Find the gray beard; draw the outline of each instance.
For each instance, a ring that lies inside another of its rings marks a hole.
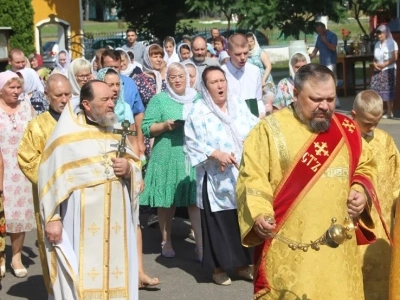
[[[200,60],[198,59],[194,56],[193,55],[193,60],[194,62],[198,62],[201,63],[205,61],[206,57],[204,57]]]
[[[97,110],[93,107],[92,110],[93,117],[95,122],[97,122],[100,126],[104,127],[108,127],[112,126],[118,121],[115,113],[111,113],[113,114],[109,116],[106,114],[102,116],[101,117]]]
[[[299,119],[314,133],[326,132],[330,127],[331,122],[331,118],[327,118],[321,121],[313,120],[315,119],[309,120],[305,120],[305,119],[302,114],[299,106],[296,101],[294,104],[295,111]]]

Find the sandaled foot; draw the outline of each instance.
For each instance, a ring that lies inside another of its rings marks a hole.
[[[220,273],[214,273],[212,277],[214,282],[219,285],[226,286],[231,285],[231,280],[225,271]]]
[[[139,288],[143,288],[152,287],[157,285],[161,283],[160,282],[158,278],[151,278],[146,274],[142,274],[144,275],[139,275]]]
[[[161,243],[162,251],[161,250],[162,256],[163,256],[167,258],[171,258],[175,257],[175,251],[173,249],[170,241],[166,242],[167,241],[164,241]]]
[[[11,268],[15,277],[19,278],[23,278],[27,276],[27,269],[25,267],[19,268],[14,268],[12,262],[11,264]]]
[[[253,276],[254,270],[253,266],[247,266],[249,267],[239,269],[236,271],[237,275],[245,279],[249,280],[253,280]]]

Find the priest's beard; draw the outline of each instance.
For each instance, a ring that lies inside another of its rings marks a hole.
[[[324,132],[328,130],[330,126],[332,115],[333,112],[329,110],[328,111],[324,111],[319,109],[316,109],[312,114],[312,119],[310,120],[306,120],[302,113],[301,108],[301,106],[298,101],[294,103],[294,107],[295,111],[298,116],[298,117],[312,132],[317,133]],[[325,114],[326,116],[327,117],[322,120],[317,120],[316,121],[315,116],[319,114]]]
[[[115,113],[113,112],[108,112],[101,116],[97,109],[96,109],[93,105],[92,110],[93,117],[98,124],[103,127],[109,127],[114,125],[117,121],[117,117]]]

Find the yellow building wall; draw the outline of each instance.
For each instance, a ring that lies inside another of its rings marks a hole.
[[[45,22],[53,17],[51,16],[54,15],[54,19],[66,22],[69,24],[69,30],[66,34],[70,39],[69,49],[73,58],[82,57],[84,53],[83,42],[83,26],[81,16],[81,0],[32,0],[32,3],[35,14],[34,15],[34,21],[36,45],[37,50],[40,54],[40,47],[38,50],[39,40],[39,32],[36,25]]]

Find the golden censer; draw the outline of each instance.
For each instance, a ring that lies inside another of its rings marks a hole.
[[[309,248],[318,251],[321,245],[325,245],[332,248],[336,248],[347,240],[353,239],[351,233],[356,231],[356,227],[350,217],[346,217],[343,224],[337,224],[337,218],[332,218],[330,227],[328,229],[323,235],[314,241],[310,241],[310,243],[300,243],[285,237],[277,233],[270,233],[271,237],[276,239],[286,244],[293,250],[301,250],[307,252]],[[276,223],[272,217],[266,217],[265,220],[269,223]]]

